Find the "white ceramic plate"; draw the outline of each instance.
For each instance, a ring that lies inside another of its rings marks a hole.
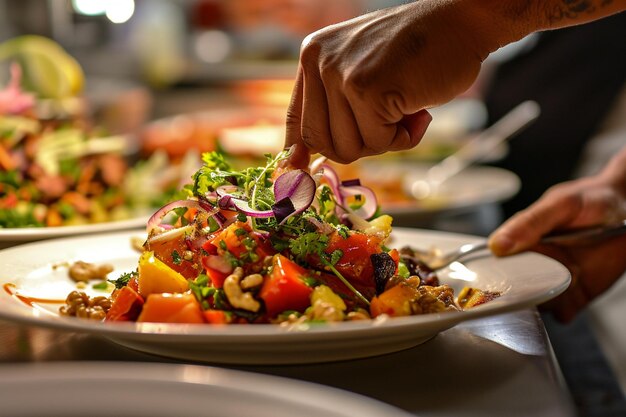
[[[380,202],[383,212],[393,215],[411,215],[418,216],[454,211],[460,211],[483,205],[504,201],[515,195],[519,190],[521,184],[519,178],[513,172],[499,168],[483,166],[469,167],[461,173],[449,179],[440,186],[435,195],[421,200],[387,201],[381,198]],[[405,191],[410,189],[410,184],[416,180],[425,179],[427,170],[433,165],[425,163],[397,161],[393,162],[368,160],[360,171],[360,178],[362,183],[375,188],[377,183],[383,184],[387,181],[394,181]]]
[[[133,363],[52,363],[29,365],[0,365],[0,394],[3,415],[15,417],[44,417],[113,416],[136,417],[195,417],[200,416],[223,417],[353,417],[409,417],[408,413],[375,400],[345,391],[316,384],[260,374],[201,366]]]
[[[489,256],[479,257],[464,265],[458,264],[439,273],[441,281],[450,284],[456,292],[467,285],[486,290],[501,291],[504,295],[488,303],[468,311],[375,320],[347,322],[290,329],[275,325],[242,325],[222,326],[145,323],[121,323],[99,322],[58,316],[59,305],[37,302],[30,304],[20,300],[13,292],[30,298],[63,299],[76,286],[69,279],[65,268],[52,268],[56,264],[67,261],[109,262],[117,268],[110,277],[136,269],[139,256],[130,246],[131,232],[85,237],[76,237],[33,243],[0,251],[0,282],[5,290],[0,292],[0,318],[36,325],[96,334],[106,337],[120,344],[140,351],[179,359],[217,363],[262,364],[314,363],[372,356],[410,348],[463,321],[529,307],[551,299],[566,289],[570,280],[569,272],[558,262],[538,254],[531,253],[500,259]],[[390,245],[397,248],[406,245],[424,249],[434,246],[446,250],[476,240],[476,237],[396,228]],[[99,294],[94,290],[90,290],[92,295]]]
[[[145,227],[147,221],[150,216],[140,216],[123,220],[72,226],[46,227],[12,228],[0,228],[0,248],[7,245],[61,237],[89,234],[118,231]]]

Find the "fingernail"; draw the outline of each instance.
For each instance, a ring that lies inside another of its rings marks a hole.
[[[517,243],[505,235],[495,235],[489,239],[489,246],[493,253],[499,256],[503,256],[511,254],[514,250]]]

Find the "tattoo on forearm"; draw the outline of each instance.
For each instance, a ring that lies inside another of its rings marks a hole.
[[[602,8],[612,3],[614,0],[561,0],[560,4],[554,6],[546,10],[547,17],[549,24],[554,24],[564,20],[569,20],[576,19],[583,14],[589,14],[595,12],[598,8]]]

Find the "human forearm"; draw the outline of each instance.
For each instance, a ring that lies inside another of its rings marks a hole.
[[[480,35],[480,39],[487,52],[492,52],[500,47],[520,39],[533,32],[554,29],[581,24],[595,20],[626,10],[626,0],[450,0],[458,11],[460,19],[466,24],[473,33]]]
[[[362,157],[392,151],[410,149],[419,143],[431,119],[426,109],[448,102],[468,89],[475,81],[482,63],[490,53],[535,31],[577,24],[626,9],[626,0],[417,0],[411,3],[383,9],[321,29],[306,38],[301,48],[299,69],[287,119],[286,146],[299,145],[290,162],[296,166],[305,166],[310,153],[320,153],[338,162],[348,163]]]

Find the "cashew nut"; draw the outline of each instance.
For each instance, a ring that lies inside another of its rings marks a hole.
[[[242,289],[246,290],[254,288],[260,286],[263,282],[263,276],[260,274],[250,274],[241,280],[240,285]]]
[[[261,306],[260,302],[255,299],[251,293],[243,291],[240,285],[240,281],[243,276],[243,270],[241,267],[237,267],[225,280],[223,286],[224,291],[229,302],[234,308],[238,308],[253,312],[257,312]]]

